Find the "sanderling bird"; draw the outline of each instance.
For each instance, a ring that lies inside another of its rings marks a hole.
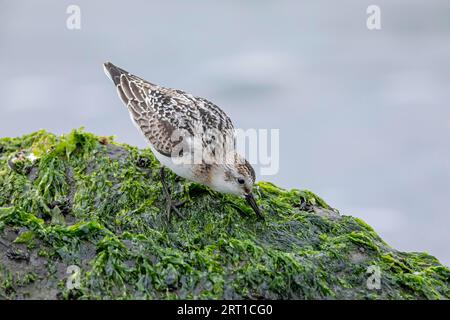
[[[107,62],[103,64],[105,72],[115,85],[119,96],[128,109],[132,121],[149,142],[151,150],[162,165],[160,172],[163,189],[167,201],[168,215],[172,210],[182,218],[178,205],[172,201],[165,179],[164,167],[168,167],[178,175],[189,180],[206,185],[216,191],[232,194],[244,197],[260,219],[264,218],[256,202],[252,192],[255,176],[254,170],[248,161],[235,151],[235,133],[233,125],[230,119],[222,109],[206,99],[194,96],[181,90],[166,88],[149,82]]]

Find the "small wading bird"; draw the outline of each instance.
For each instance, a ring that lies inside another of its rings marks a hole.
[[[232,194],[244,197],[260,219],[264,219],[253,195],[252,190],[255,179],[255,172],[249,162],[235,151],[234,127],[230,119],[223,110],[206,99],[194,96],[183,91],[163,87],[153,84],[107,62],[103,65],[105,72],[115,85],[120,98],[127,107],[132,121],[143,134],[150,143],[150,147],[155,156],[162,164],[160,174],[169,214],[171,210],[181,217],[177,204],[173,202],[165,180],[164,166],[169,168],[178,175],[189,180],[206,185],[219,192]]]

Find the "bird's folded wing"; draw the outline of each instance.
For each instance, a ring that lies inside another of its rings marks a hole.
[[[154,148],[160,153],[170,157],[178,153],[181,140],[192,141],[194,137],[200,141],[203,148],[209,148],[214,152],[215,146],[230,142],[234,145],[234,129],[231,120],[221,109],[208,100],[190,95],[182,91],[157,86],[130,74],[123,73],[120,77],[120,81],[117,85],[119,96],[127,107],[133,120]]]

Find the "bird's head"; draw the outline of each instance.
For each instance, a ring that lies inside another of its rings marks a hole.
[[[256,202],[252,192],[255,181],[255,171],[249,162],[243,157],[236,153],[235,159],[234,163],[215,166],[210,177],[210,186],[215,190],[220,192],[232,194],[245,197],[246,200],[258,216],[259,218],[263,218],[262,214]]]

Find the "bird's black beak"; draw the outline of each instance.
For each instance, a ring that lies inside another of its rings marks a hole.
[[[255,212],[260,220],[264,220],[264,216],[262,214],[260,209],[257,204],[255,199],[252,193],[248,193],[250,194],[246,194],[245,197],[247,202],[252,208]]]

